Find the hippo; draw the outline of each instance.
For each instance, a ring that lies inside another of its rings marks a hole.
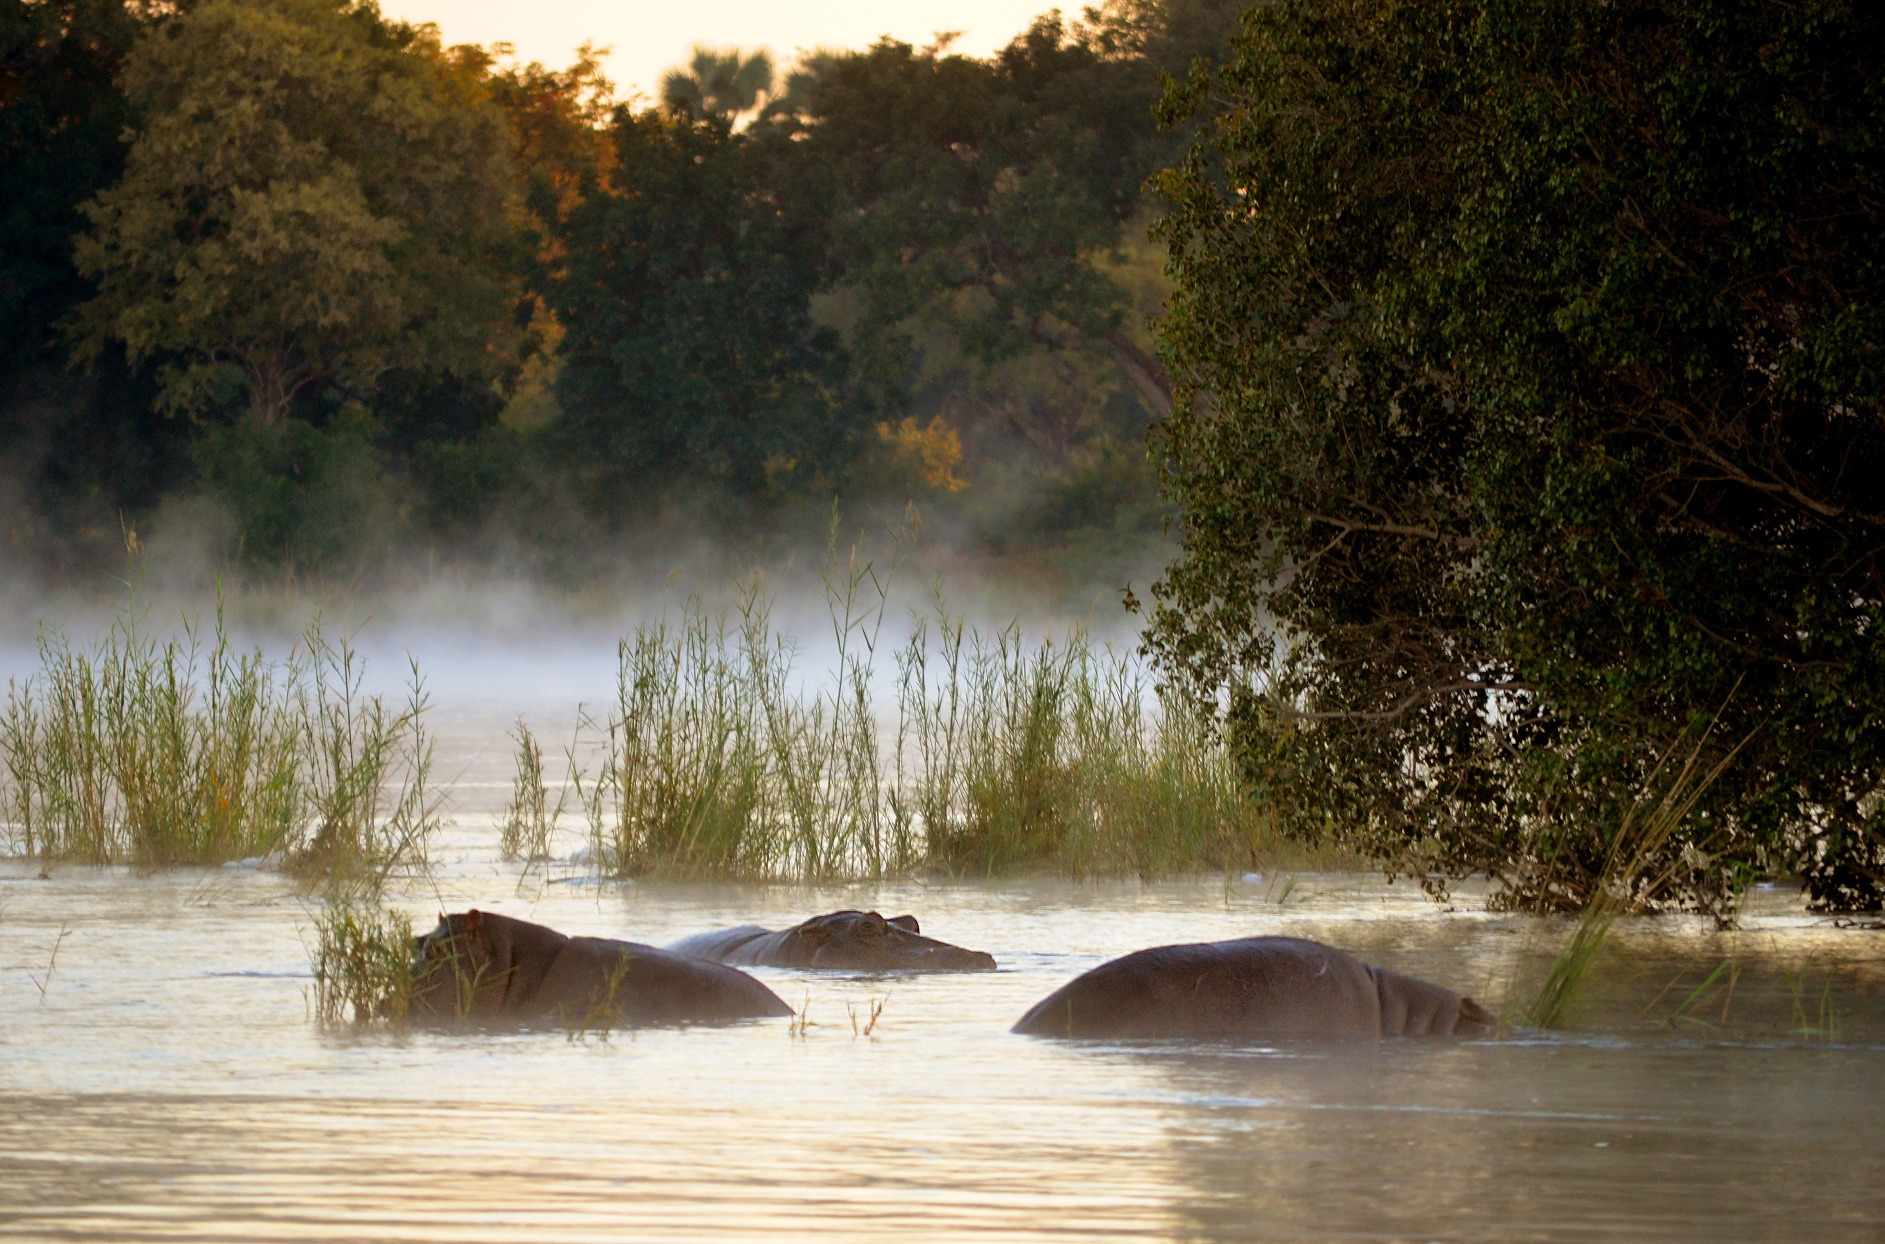
[[[474,909],[444,916],[432,933],[414,939],[414,979],[407,1008],[414,1018],[597,1026],[703,1022],[791,1015],[791,1008],[762,983],[734,969],[643,944],[590,937],[571,937],[539,924]]]
[[[897,970],[995,970],[995,960],[986,953],[968,950],[921,935],[917,919],[907,914],[886,919],[878,913],[846,910],[813,917],[789,929],[774,931],[751,925],[692,936],[670,944],[668,950],[726,964],[796,968],[878,971]]]
[[[1486,1036],[1496,1031],[1496,1019],[1471,999],[1445,988],[1363,963],[1347,953],[1313,941],[1287,937],[1252,937],[1218,942],[1156,947],[1114,959],[1076,978],[1031,1008],[1011,1030],[1024,1035],[1083,1038],[1249,1037],[1270,1038],[1376,1038],[1413,1035]]]

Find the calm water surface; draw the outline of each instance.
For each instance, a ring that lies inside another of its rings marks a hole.
[[[1146,945],[1265,932],[1318,936],[1383,964],[1456,986],[1499,1008],[1534,982],[1562,927],[1482,913],[1470,895],[1452,912],[1373,877],[1299,876],[1147,886],[1057,883],[826,888],[594,885],[566,869],[526,880],[492,860],[489,812],[470,781],[433,883],[401,897],[418,922],[473,904],[565,929],[656,942],[731,923],[781,924],[842,905],[918,914],[927,933],[996,954],[996,975],[882,977],[757,973],[813,1022],[801,1037],[784,1020],[569,1040],[561,1034],[353,1033],[322,1030],[308,1020],[310,908],[281,877],[238,869],[155,876],[61,868],[49,881],[0,863],[0,1237],[42,1239],[611,1240],[629,1238],[1132,1238],[1308,1240],[1881,1240],[1885,1228],[1885,933],[1807,916],[1788,891],[1758,893],[1739,933],[1681,919],[1631,925],[1574,1032],[1548,1038],[1316,1047],[1044,1042],[1005,1032],[1032,1001],[1101,960]],[[879,999],[883,1018],[867,1037],[859,1026]]]

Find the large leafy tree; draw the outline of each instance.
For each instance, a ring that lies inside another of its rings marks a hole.
[[[9,516],[16,535],[44,516],[43,552],[67,543],[63,532],[88,533],[87,521],[100,510],[137,509],[152,503],[164,486],[174,484],[178,457],[149,408],[150,394],[115,352],[86,374],[68,372],[59,325],[90,292],[73,263],[73,236],[83,223],[80,205],[119,176],[134,114],[116,81],[145,24],[139,8],[119,0],[0,0],[0,227],[0,439],[10,475],[44,515],[23,508]]]
[[[767,116],[797,133],[806,173],[835,207],[827,289],[820,310],[844,330],[860,374],[885,405],[962,438],[973,486],[962,494],[979,539],[994,549],[1039,544],[1037,495],[1043,479],[1086,492],[1096,475],[1134,474],[1130,540],[1158,538],[1153,481],[1137,448],[1149,420],[1169,409],[1170,386],[1145,327],[1164,290],[1157,249],[1147,243],[1144,178],[1182,150],[1183,134],[1161,132],[1152,115],[1162,71],[1182,71],[1197,52],[1215,49],[1235,18],[1230,0],[1116,0],[1070,24],[1049,13],[987,60],[950,54],[947,38],[923,49],[888,40],[860,53],[825,53],[802,60]]]
[[[115,81],[141,30],[140,20],[121,0],[0,0],[0,165],[7,173],[0,181],[0,319],[0,369],[41,361],[56,344],[53,326],[87,293],[72,261],[72,236],[81,225],[80,204],[118,177],[124,159],[123,135],[134,114]]]
[[[1140,205],[1140,185],[1166,151],[1150,115],[1159,69],[1141,44],[1158,11],[1111,12],[1109,24],[1067,28],[1056,14],[1042,19],[993,59],[980,60],[886,40],[864,53],[814,58],[791,80],[785,101],[803,116],[808,147],[837,203],[833,275],[859,295],[858,330],[873,352],[889,357],[926,323],[945,326],[971,356],[992,363],[1034,351],[1103,354],[1156,410],[1168,401],[1163,370],[1128,332],[1129,295],[1104,267]]]
[[[607,173],[592,175],[580,202],[562,215],[557,239],[561,257],[546,297],[564,332],[558,394],[563,413],[549,433],[597,509],[614,513],[707,484],[749,497],[813,482],[842,451],[844,358],[834,334],[813,324],[808,305],[824,269],[825,221],[785,166],[790,139],[771,129],[735,134],[723,118],[698,119],[683,111],[620,109],[614,115]]]
[[[1177,290],[1162,337],[1181,395],[1161,442],[1185,551],[1163,582],[1150,640],[1169,670],[1208,697],[1229,694],[1230,726],[1251,777],[1295,831],[1342,838],[1433,881],[1480,869],[1504,880],[1507,901],[1547,907],[1588,902],[1636,798],[1669,782],[1660,755],[1731,761],[1638,882],[1637,899],[1721,904],[1749,870],[1798,868],[1824,907],[1876,907],[1885,893],[1885,574],[1885,353],[1885,14],[1838,0],[1469,0],[1422,6],[1288,0],[1252,9],[1222,68],[1170,96],[1167,114],[1209,124],[1182,165],[1162,177]]]
[[[327,0],[206,0],[161,23],[133,54],[122,78],[124,92],[144,116],[122,178],[87,206],[91,227],[78,243],[78,266],[99,288],[76,322],[82,355],[120,342],[134,362],[162,358],[163,402],[172,410],[199,410],[240,395],[259,424],[280,422],[313,385],[365,396],[392,366],[460,375],[488,374],[505,355],[513,301],[501,256],[510,239],[508,146],[502,118],[483,96],[476,65],[453,60],[427,31],[386,23],[372,7]]]
[[[687,67],[673,69],[664,74],[660,86],[662,104],[698,118],[713,118],[730,123],[737,117],[755,109],[774,89],[775,71],[769,54],[762,49],[745,55],[736,48],[721,50],[696,46]]]

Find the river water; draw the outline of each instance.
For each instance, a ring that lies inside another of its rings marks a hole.
[[[919,915],[926,933],[995,954],[1001,972],[900,978],[757,972],[810,1020],[591,1035],[330,1031],[309,1020],[308,948],[314,908],[282,876],[246,869],[180,870],[156,876],[0,863],[0,1237],[30,1239],[614,1240],[643,1238],[1365,1240],[1882,1240],[1885,1232],[1885,932],[1809,916],[1788,889],[1757,891],[1737,932],[1677,917],[1630,922],[1571,1031],[1471,1043],[1413,1040],[1349,1046],[1066,1043],[1012,1036],[1006,1029],[1030,1004],[1085,968],[1144,945],[1264,933],[1316,936],[1379,963],[1463,989],[1498,1010],[1533,988],[1565,926],[1484,912],[1469,893],[1451,911],[1373,876],[1264,876],[1146,885],[1052,881],[839,887],[598,884],[569,867],[527,877],[494,860],[490,805],[503,781],[472,749],[460,770],[462,807],[429,880],[398,897],[419,924],[471,904],[583,932],[656,942],[738,922],[777,925],[845,906]]]

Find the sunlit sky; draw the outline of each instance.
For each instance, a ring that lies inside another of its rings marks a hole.
[[[885,34],[922,47],[939,31],[962,31],[951,49],[980,56],[1005,44],[1037,14],[1055,6],[1055,0],[782,0],[528,0],[381,0],[382,10],[390,17],[437,23],[447,43],[512,43],[519,58],[562,66],[585,39],[613,49],[607,69],[621,99],[637,91],[654,96],[662,71],[687,60],[694,44],[769,49],[782,67],[798,51],[821,47],[862,48]],[[1080,2],[1059,4],[1065,12],[1078,13]]]

